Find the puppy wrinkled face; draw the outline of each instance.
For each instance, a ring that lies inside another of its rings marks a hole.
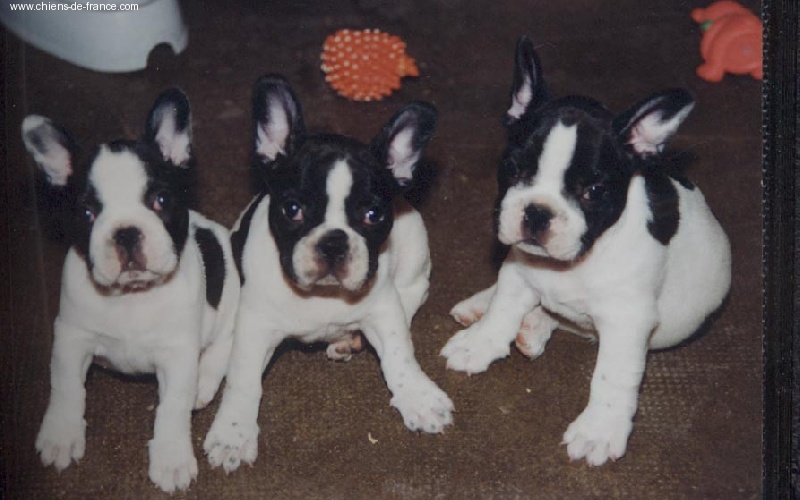
[[[316,136],[307,138],[291,158],[280,156],[276,161],[270,181],[270,203],[269,224],[280,253],[280,263],[285,274],[299,289],[307,291],[316,286],[339,286],[350,292],[358,292],[369,282],[377,269],[379,253],[391,230],[393,222],[392,201],[394,195],[391,175],[387,169],[380,168],[378,160],[364,144],[339,136]]]
[[[527,131],[521,144],[512,145],[506,152],[498,177],[500,189],[496,210],[498,237],[503,244],[516,246],[525,252],[564,261],[574,260],[588,250],[596,239],[617,220],[625,207],[626,193],[631,174],[625,163],[624,153],[617,144],[612,129],[612,115],[598,103],[587,98],[568,97],[549,102],[530,116],[519,126]]]
[[[157,150],[150,145],[129,141],[118,141],[101,146],[91,160],[88,169],[86,190],[76,206],[79,229],[75,243],[76,247],[85,257],[93,281],[102,288],[124,291],[144,289],[167,280],[177,268],[180,255],[188,235],[188,212],[180,185],[175,176],[185,174],[180,168],[166,164]]]

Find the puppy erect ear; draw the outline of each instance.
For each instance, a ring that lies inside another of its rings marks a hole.
[[[258,161],[268,163],[274,161],[280,154],[287,155],[291,154],[297,140],[305,131],[300,104],[287,81],[279,75],[265,75],[256,82],[253,92],[254,144],[255,154]]]
[[[673,89],[657,93],[640,102],[627,111],[619,115],[614,119],[613,126],[616,133],[631,155],[644,158],[661,153],[665,145],[694,107],[695,102],[691,94],[683,89]]]
[[[541,64],[533,42],[524,34],[517,42],[515,57],[515,67],[511,93],[511,103],[504,120],[504,125],[510,125],[517,122],[528,111],[537,107],[550,98],[550,94],[542,75]]]
[[[47,118],[36,115],[29,115],[23,120],[21,128],[23,141],[27,150],[33,157],[35,161],[47,176],[49,184],[53,186],[67,186],[68,178],[73,174],[72,162],[73,158],[72,143],[64,130],[56,126]]]
[[[371,147],[372,151],[381,161],[383,165],[391,171],[400,186],[406,186],[411,182],[415,168],[423,150],[430,140],[435,130],[437,115],[436,109],[429,103],[419,101],[410,103],[394,115],[372,142]]]
[[[149,114],[145,129],[145,140],[156,144],[162,154],[164,159],[179,167],[189,167],[192,159],[191,130],[191,113],[188,98],[179,88],[170,88],[162,93],[155,102]]]

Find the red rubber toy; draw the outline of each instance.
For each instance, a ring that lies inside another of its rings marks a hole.
[[[693,20],[701,25],[704,32],[701,43],[700,51],[705,62],[695,70],[698,76],[709,82],[720,82],[725,73],[744,75],[748,74],[758,80],[763,80],[762,23],[758,17],[735,1],[720,0],[705,8],[694,9],[691,13]]]

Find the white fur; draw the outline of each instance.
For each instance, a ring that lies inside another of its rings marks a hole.
[[[730,286],[730,249],[727,237],[707,206],[699,189],[688,190],[673,182],[679,194],[680,225],[677,233],[666,247],[649,235],[646,224],[652,218],[642,178],[637,176],[630,183],[626,208],[618,221],[596,240],[588,254],[573,262],[559,262],[531,254],[526,247],[515,246],[499,272],[497,284],[456,305],[451,314],[468,327],[452,337],[441,351],[451,369],[473,373],[485,371],[490,363],[509,354],[509,344],[516,338],[518,347],[529,356],[538,356],[562,317],[584,329],[595,331],[599,339],[599,349],[588,406],[566,431],[564,438],[570,459],[586,459],[589,464],[598,465],[621,457],[625,452],[634,416],[648,348],[662,348],[676,345],[697,330],[706,317],[721,304]]]
[[[180,258],[180,263],[168,279],[146,291],[111,294],[98,287],[87,271],[86,263],[74,248],[68,252],[63,270],[60,310],[55,322],[51,370],[51,397],[36,443],[44,465],[53,465],[60,470],[83,457],[85,445],[85,374],[94,356],[100,357],[117,370],[126,373],[156,373],[159,386],[159,403],[156,413],[153,439],[149,443],[149,476],[164,492],[186,489],[197,473],[197,464],[192,449],[190,430],[192,406],[202,407],[212,399],[225,373],[232,344],[232,333],[238,301],[239,286],[226,229],[194,212],[190,212],[190,234]],[[226,278],[221,301],[216,311],[206,303],[203,263],[194,235],[195,228],[211,229],[222,245],[226,267]],[[95,181],[107,188],[106,207],[111,213],[129,205],[139,184],[131,184],[132,191],[124,190],[122,182],[139,180],[118,163],[119,183],[103,178],[106,174],[102,157],[93,174]],[[139,215],[130,220],[142,226]]]
[[[258,453],[258,434],[257,415],[262,392],[262,374],[276,347],[289,336],[307,343],[321,341],[333,343],[350,340],[350,332],[360,329],[378,354],[387,385],[392,394],[391,404],[399,410],[407,427],[414,431],[439,432],[452,421],[453,402],[422,371],[414,357],[409,324],[414,314],[427,297],[430,262],[426,233],[420,214],[409,208],[397,213],[392,231],[379,258],[378,270],[365,293],[356,298],[346,293],[302,295],[286,283],[279,261],[279,255],[268,226],[269,197],[265,197],[254,211],[242,258],[242,266],[245,282],[242,291],[230,368],[221,406],[203,445],[211,466],[223,466],[227,473],[237,469],[242,462],[253,463]],[[329,194],[347,184],[337,173],[329,188]]]

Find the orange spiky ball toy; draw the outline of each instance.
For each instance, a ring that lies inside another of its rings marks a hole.
[[[328,36],[323,45],[321,68],[326,75],[326,80],[338,94],[355,101],[365,101],[380,100],[400,88],[400,78],[406,76],[418,76],[419,72],[413,58],[405,54],[406,44],[398,37],[375,30],[366,30],[358,31],[345,29]]]

